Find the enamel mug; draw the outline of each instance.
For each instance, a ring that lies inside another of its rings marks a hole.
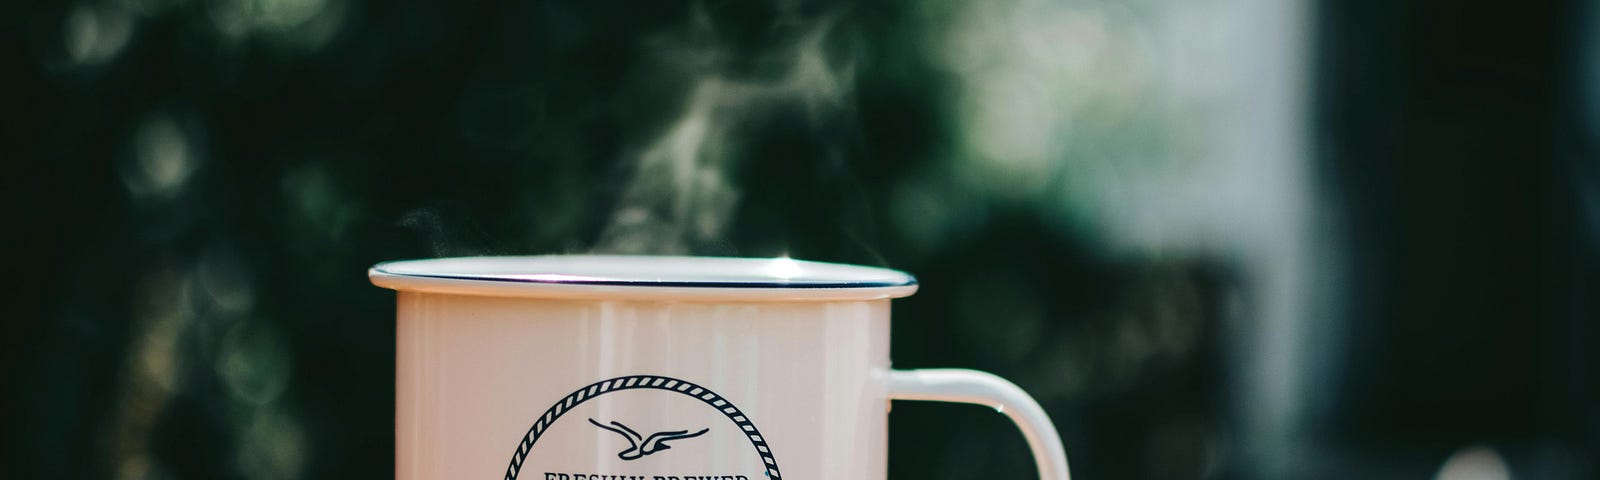
[[[887,475],[887,418],[891,399],[991,405],[1014,421],[1029,444],[1042,480],[1067,480],[1067,461],[1055,428],[1037,403],[1013,384],[988,373],[960,369],[894,370],[890,368],[890,302],[918,289],[913,276],[894,270],[786,259],[570,255],[557,256],[451,258],[381,263],[368,272],[374,285],[397,290],[396,478],[400,480],[449,479],[560,480],[884,480]]]

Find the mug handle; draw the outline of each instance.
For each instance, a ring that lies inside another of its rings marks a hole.
[[[1006,415],[1015,423],[1026,439],[1036,463],[1040,480],[1069,480],[1068,462],[1059,435],[1045,412],[1034,399],[1014,384],[991,373],[966,369],[918,369],[914,370],[891,370],[887,378],[890,400],[929,401],[977,404],[989,406]]]

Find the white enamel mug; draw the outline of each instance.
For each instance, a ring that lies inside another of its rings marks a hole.
[[[890,299],[911,295],[917,289],[914,277],[894,270],[783,259],[619,256],[537,256],[454,258],[381,263],[368,272],[373,284],[397,290],[396,479],[571,480],[881,480],[887,477],[887,419],[890,399],[987,404],[1012,418],[1028,441],[1042,480],[1067,480],[1068,466],[1056,429],[1036,402],[1014,385],[991,374],[969,370],[890,370]]]

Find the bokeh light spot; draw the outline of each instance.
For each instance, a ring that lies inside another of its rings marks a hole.
[[[104,63],[114,58],[126,45],[134,30],[134,20],[127,12],[115,7],[98,5],[90,2],[76,4],[66,17],[63,27],[64,46],[70,61],[75,65],[95,65]]]
[[[264,322],[244,321],[234,325],[224,336],[217,361],[216,370],[233,397],[253,405],[266,405],[277,399],[287,387],[290,377],[290,354],[284,341],[275,328]]]
[[[1438,480],[1511,480],[1512,476],[1504,458],[1494,448],[1479,445],[1467,447],[1457,451],[1447,458],[1434,478]]]
[[[254,289],[250,273],[235,254],[228,250],[213,247],[203,255],[196,272],[200,287],[215,306],[228,313],[244,313],[252,307],[254,300]]]
[[[246,478],[275,480],[299,478],[305,464],[308,451],[306,433],[295,416],[272,409],[264,409],[256,412],[240,433],[240,444],[236,454],[238,471]]]
[[[123,166],[121,176],[125,186],[137,197],[152,198],[171,198],[181,191],[197,167],[198,160],[190,135],[171,114],[157,112],[140,123],[134,134],[132,162]]]
[[[357,205],[347,203],[339,192],[339,186],[323,164],[314,162],[286,172],[280,182],[281,190],[291,207],[291,211],[296,212],[300,219],[310,224],[314,231],[321,233],[326,238],[337,238],[342,236],[346,226],[358,214]]]
[[[212,23],[217,32],[230,39],[239,40],[254,38],[266,40],[267,45],[307,51],[317,50],[326,44],[343,25],[345,5],[337,0],[223,0],[212,5],[209,10]]]

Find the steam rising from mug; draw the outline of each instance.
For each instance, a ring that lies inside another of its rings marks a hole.
[[[742,127],[778,106],[799,106],[811,124],[854,108],[853,63],[828,58],[827,45],[836,30],[836,16],[786,21],[785,25],[800,25],[799,33],[781,44],[777,55],[778,75],[766,79],[737,74],[729,65],[734,55],[722,40],[707,11],[696,5],[687,38],[660,42],[653,55],[687,66],[692,79],[681,112],[659,136],[645,143],[635,155],[632,167],[617,204],[592,251],[598,252],[675,254],[696,253],[696,247],[720,243],[735,211],[741,192],[727,174],[735,162],[761,160],[740,155]]]

